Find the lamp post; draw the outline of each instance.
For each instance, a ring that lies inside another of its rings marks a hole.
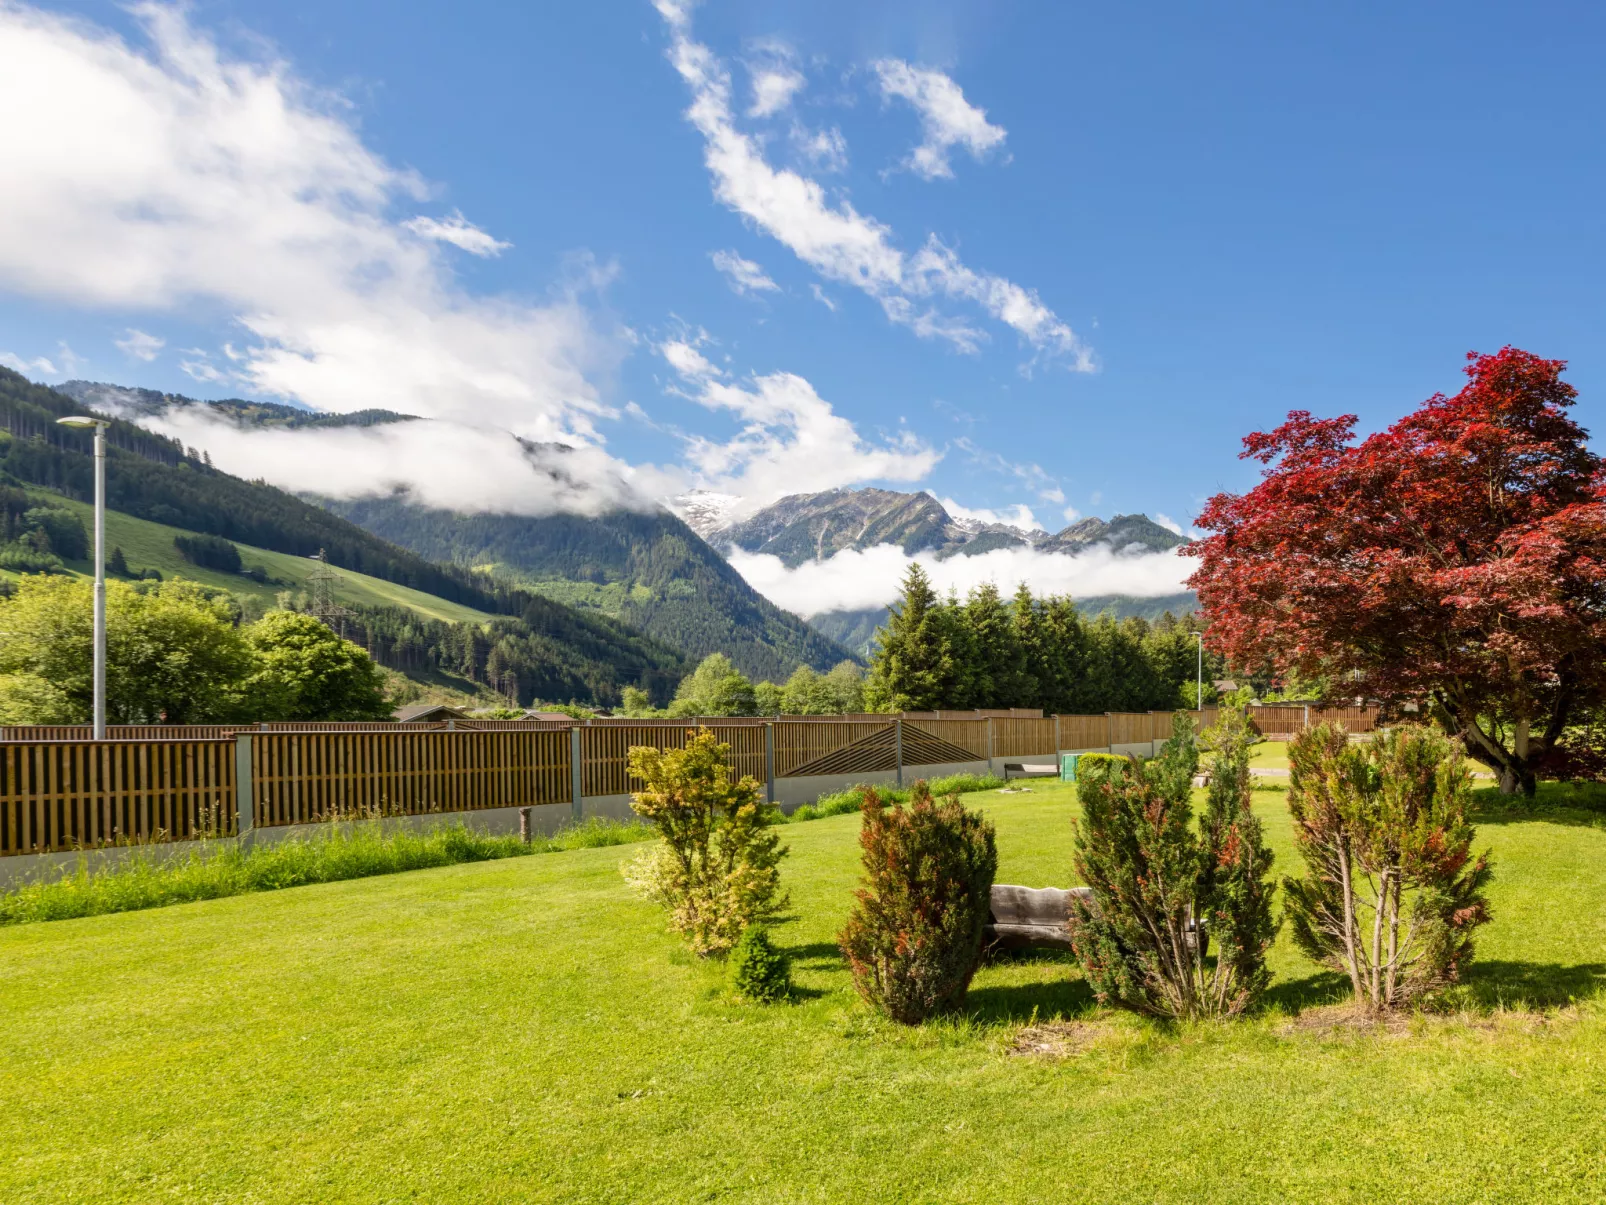
[[[76,415],[57,419],[59,424],[72,428],[94,428],[94,473],[95,479],[94,534],[93,655],[93,740],[105,740],[106,696],[106,599],[104,533],[105,499],[105,433],[109,424],[106,420]]]

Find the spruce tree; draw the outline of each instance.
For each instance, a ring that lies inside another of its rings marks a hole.
[[[913,562],[906,573],[899,602],[891,609],[871,665],[882,704],[892,710],[934,710],[948,706],[954,668],[940,602],[923,567]]]

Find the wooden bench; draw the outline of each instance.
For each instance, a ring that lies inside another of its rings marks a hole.
[[[1060,769],[1058,765],[1050,763],[1038,763],[1004,762],[1004,778],[1006,782],[1013,776],[1020,777],[1051,777],[1058,778],[1060,774]]]
[[[1091,907],[1095,907],[1091,889],[1086,887],[1063,889],[1048,887],[1036,889],[1017,885],[995,884],[991,887],[989,921],[984,930],[984,941],[989,949],[1016,950],[1032,948],[1072,949],[1068,920],[1072,898],[1079,898]],[[1197,939],[1198,927],[1191,920],[1187,927],[1187,940],[1190,950]]]
[[[993,884],[990,897],[990,918],[985,930],[985,939],[989,946],[1004,949],[1022,949],[1040,947],[1071,949],[1068,922],[1071,897],[1078,896],[1091,903],[1092,894],[1089,888],[1058,889],[1050,887],[1034,889],[1024,886]]]

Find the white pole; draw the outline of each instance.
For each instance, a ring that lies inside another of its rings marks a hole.
[[[93,740],[105,740],[106,716],[106,597],[105,566],[105,422],[96,422],[94,439],[95,495],[94,524],[94,548],[95,566],[93,608]]]

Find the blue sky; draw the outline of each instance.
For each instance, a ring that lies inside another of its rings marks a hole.
[[[4,154],[50,180],[37,191],[11,174],[0,188],[0,352],[41,380],[77,375],[204,396],[277,395],[342,409],[385,401],[446,420],[590,441],[588,472],[635,471],[637,488],[668,493],[698,482],[757,500],[821,484],[893,484],[1000,511],[1023,504],[1051,531],[1072,515],[1146,511],[1186,523],[1208,494],[1250,482],[1237,441],[1297,407],[1385,424],[1437,389],[1456,389],[1463,354],[1511,343],[1569,361],[1592,428],[1602,372],[1602,14],[1586,5],[1129,5],[710,3],[666,16],[645,0],[577,5],[315,3],[279,0],[133,12],[103,2],[10,8],[0,20],[0,76],[45,47],[146,97],[153,117],[133,123],[116,88],[66,87],[60,70],[12,93]],[[243,177],[146,238],[127,213],[162,208],[132,168],[103,165],[148,136],[158,169],[173,155],[182,201],[212,186],[244,145]],[[699,87],[673,56],[731,84],[722,115],[687,120]],[[267,96],[316,116],[317,131],[259,127],[252,106]],[[789,185],[818,188],[813,214],[763,197],[782,172]],[[724,176],[706,160],[712,140],[728,135],[747,147]],[[859,268],[891,257],[894,283],[851,283]],[[378,298],[360,278],[375,265],[406,285]],[[308,263],[298,234],[256,239],[278,222],[307,221]],[[218,80],[198,83],[194,55],[216,56]],[[740,292],[714,257],[760,282]],[[392,450],[402,476],[420,450]],[[260,154],[259,131],[291,160]],[[531,395],[508,381],[539,376]]]

